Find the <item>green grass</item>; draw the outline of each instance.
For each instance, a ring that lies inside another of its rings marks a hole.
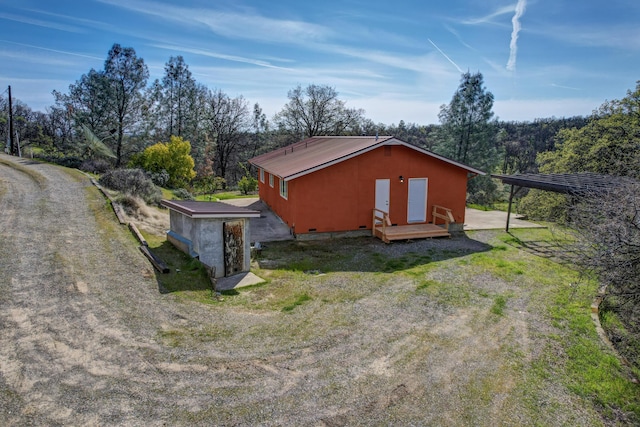
[[[484,211],[488,211],[492,210],[492,207],[483,205],[470,203],[466,206],[469,208]]]
[[[196,196],[196,200],[201,201],[220,201],[233,199],[246,198],[254,198],[258,196],[255,194],[251,194],[245,195],[238,191],[229,191],[225,192],[220,192],[212,194],[200,195]]]
[[[225,192],[222,192],[210,194],[202,194],[195,196],[195,200],[200,201],[219,201],[242,198],[247,198],[256,197],[255,194],[244,195],[237,191],[229,191]],[[173,190],[165,188],[161,188],[163,198],[169,200],[176,199]]]
[[[626,375],[619,360],[598,338],[590,313],[585,307],[590,302],[595,292],[586,292],[587,287],[583,285],[574,285],[561,288],[548,308],[550,314],[559,330],[565,333],[560,344],[567,355],[566,362],[561,373],[569,388],[577,394],[594,401],[603,408],[605,416],[615,418],[615,408],[620,408],[633,414],[640,420],[640,391],[638,385],[632,383]]]
[[[432,300],[438,304],[456,308],[465,307],[469,307],[472,303],[475,292],[470,286],[460,286],[459,284],[447,283],[431,279],[427,279],[418,283],[416,289],[417,293],[426,295]]]
[[[636,365],[634,367],[630,362],[626,364],[632,365],[631,369],[636,378],[640,378],[640,366],[638,366],[640,359],[640,335],[633,332],[633,321],[631,316],[629,316],[626,307],[621,307],[617,297],[610,296],[601,303],[599,313],[601,325],[611,340],[617,343],[617,349],[624,358],[628,361],[635,361]]]
[[[470,256],[468,260],[471,266],[478,268],[478,270],[486,272],[503,279],[508,280],[514,280],[516,276],[524,275],[528,264],[524,260],[516,259],[512,259],[512,254],[508,252],[505,246],[498,245],[489,252],[477,253]]]
[[[282,309],[283,312],[289,312],[295,309],[296,307],[301,305],[311,300],[312,299],[309,295],[305,293],[296,297],[292,303],[284,306]]]
[[[162,198],[167,200],[171,200],[175,199],[175,197],[172,190],[162,187],[160,187],[162,194]]]
[[[490,205],[485,205],[475,204],[471,203],[467,204],[467,207],[473,209],[484,211],[491,211],[495,210],[500,211],[505,211],[505,213],[508,209],[508,202],[496,202]],[[513,205],[512,208],[513,210]]]
[[[537,378],[534,383],[541,383],[550,378],[558,379],[579,396],[593,401],[607,419],[616,420],[616,410],[622,410],[636,420],[640,420],[640,391],[637,384],[631,382],[617,359],[600,340],[596,333],[594,324],[590,314],[590,305],[598,285],[597,281],[554,261],[549,257],[537,256],[528,251],[532,242],[546,244],[551,247],[558,243],[558,236],[547,230],[518,230],[509,235],[497,236],[499,240],[511,245],[507,250],[490,251],[498,259],[488,260],[485,254],[475,254],[475,265],[500,277],[538,288],[533,288],[534,304],[548,316],[557,333],[548,335],[550,339],[539,360],[534,363],[529,371]],[[491,311],[503,314],[506,301],[496,296]]]
[[[547,327],[529,332],[541,346],[532,351],[536,356],[527,362],[523,361],[524,353],[518,348],[495,349],[502,358],[505,353],[511,360],[510,368],[493,381],[481,376],[470,382],[467,392],[474,403],[509,389],[509,398],[524,402],[534,424],[545,425],[556,415],[561,416],[564,403],[547,399],[548,387],[559,385],[572,391],[577,398],[591,403],[607,419],[614,423],[620,410],[633,420],[640,420],[640,393],[637,386],[629,380],[616,357],[600,342],[590,316],[590,303],[598,284],[592,279],[531,249],[535,245],[558,242],[555,235],[546,228],[489,233],[488,250],[473,253],[451,250],[432,250],[425,252],[409,252],[393,257],[371,249],[371,238],[302,242],[273,242],[266,246],[259,260],[254,260],[252,270],[267,283],[228,292],[222,302],[213,299],[207,276],[198,264],[159,238],[145,236],[153,250],[172,267],[171,275],[156,275],[160,288],[186,299],[206,304],[220,304],[216,309],[250,311],[288,318],[249,327],[244,338],[269,336],[274,342],[287,342],[292,348],[317,339],[324,333],[355,326],[347,310],[354,302],[383,295],[387,304],[402,304],[415,298],[451,310],[465,310],[477,317],[478,327],[502,324],[520,316],[518,309],[541,314]],[[214,341],[234,332],[227,330],[191,330],[178,328],[160,332],[160,338],[169,345],[180,346]],[[489,280],[504,288],[482,287]],[[467,233],[469,238],[481,233],[487,239],[486,232]],[[518,301],[522,293],[528,295],[527,302]],[[507,378],[516,385],[507,387]],[[425,336],[426,343],[434,338]],[[321,274],[307,274],[310,270]],[[404,288],[403,283],[414,284]],[[527,307],[516,308],[517,303]]]
[[[490,312],[499,316],[503,316],[504,314],[504,310],[506,306],[507,298],[501,295],[499,295],[494,298],[494,303],[490,310]]]
[[[378,253],[372,254],[372,257],[380,270],[386,272],[394,272],[414,269],[415,267],[424,266],[428,264],[432,261],[431,252],[425,254],[409,253],[396,258],[388,258]]]
[[[188,299],[192,299],[202,303],[212,303],[218,301],[213,299],[212,289],[205,266],[197,260],[178,250],[163,237],[143,232],[141,232],[151,250],[157,256],[169,267],[170,271],[168,274],[161,274],[154,270],[158,284],[161,293],[175,293],[180,296]]]

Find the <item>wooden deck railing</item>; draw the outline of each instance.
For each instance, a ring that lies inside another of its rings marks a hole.
[[[447,208],[437,205],[433,205],[432,218],[433,216],[433,224],[438,226],[438,218],[444,221],[444,227],[447,231],[449,228],[449,224],[455,222],[451,209]]]
[[[388,213],[378,209],[373,209],[372,220],[372,235],[381,239],[386,243],[390,243],[393,240],[406,240],[419,238],[442,237],[450,237],[448,230],[449,224],[455,221],[450,209],[439,206],[433,206],[433,223],[425,223],[394,226],[393,227]],[[444,221],[444,227],[437,224],[437,220]]]
[[[386,227],[391,226],[391,222],[388,213],[378,209],[373,209],[372,228],[372,235],[374,236],[378,235],[375,233],[379,232],[384,236]]]

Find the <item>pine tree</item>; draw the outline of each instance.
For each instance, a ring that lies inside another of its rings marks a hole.
[[[442,106],[439,115],[441,124],[440,141],[434,149],[438,153],[460,162],[488,172],[492,171],[500,161],[497,148],[495,123],[491,120],[493,116],[492,110],[494,97],[483,85],[483,77],[480,72],[473,74],[467,72],[462,75],[461,82],[450,103]],[[469,202],[485,204],[491,203],[495,197],[496,186],[489,176],[484,177],[477,177],[469,181]]]

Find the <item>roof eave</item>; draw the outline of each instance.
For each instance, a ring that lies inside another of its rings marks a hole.
[[[260,217],[260,211],[243,208],[230,209],[216,212],[210,212],[193,210],[173,201],[163,199],[160,204],[168,209],[189,217],[198,219],[207,218],[255,218]]]

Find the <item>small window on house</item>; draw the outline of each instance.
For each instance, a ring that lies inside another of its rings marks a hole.
[[[265,174],[264,169],[260,168],[259,170],[259,174],[260,182],[264,183],[265,181]]]
[[[269,174],[269,183],[270,187],[274,187],[274,176],[273,174]]]
[[[284,199],[288,199],[288,182],[284,181],[284,179],[280,178],[280,194]]]

